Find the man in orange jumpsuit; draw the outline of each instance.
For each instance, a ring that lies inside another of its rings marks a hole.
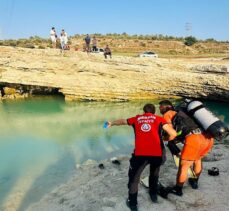
[[[179,196],[180,196],[184,195],[182,191],[183,185],[187,180],[188,170],[192,166],[197,178],[193,179],[194,178],[189,178],[189,182],[193,189],[197,189],[198,187],[198,180],[202,170],[202,163],[201,159],[209,152],[213,145],[213,138],[210,137],[206,134],[201,131],[201,129],[197,129],[190,132],[191,133],[185,136],[184,145],[181,152],[179,166],[178,170],[177,177],[176,185],[169,190],[171,192]],[[167,122],[169,124],[172,126],[172,121],[174,117],[177,113],[174,109],[174,108],[171,102],[167,100],[164,100],[159,103],[160,107],[159,106],[160,111],[164,118]]]

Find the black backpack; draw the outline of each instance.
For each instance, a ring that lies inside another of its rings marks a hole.
[[[195,121],[184,112],[179,110],[175,116],[174,116],[172,120],[172,124],[175,130],[177,131],[178,135],[176,138],[177,139],[180,141],[184,141],[185,137],[186,136],[192,132],[190,131],[192,131],[199,128],[199,127]]]

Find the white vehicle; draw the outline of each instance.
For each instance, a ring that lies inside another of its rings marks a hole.
[[[100,48],[97,48],[96,51],[91,51],[91,53],[95,53],[104,54],[104,49]]]
[[[140,54],[139,53],[139,57],[142,57],[140,58],[145,57],[158,58],[158,54],[155,53],[150,51],[146,51],[148,52],[144,52]]]

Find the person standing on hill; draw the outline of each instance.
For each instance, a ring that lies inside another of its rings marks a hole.
[[[52,44],[52,48],[56,48],[57,35],[56,32],[55,27],[52,27],[50,31],[50,37]]]
[[[67,45],[68,39],[67,34],[64,29],[61,31],[60,41],[61,45],[61,52],[62,52],[67,49]]]
[[[85,40],[86,47],[86,51],[89,52],[90,52],[90,45],[91,39],[88,33],[87,35],[84,40]]]
[[[106,60],[108,55],[109,55],[111,59],[112,57],[112,55],[111,50],[108,45],[107,45],[105,49],[104,50],[104,56]]]
[[[65,44],[67,45],[68,40],[68,36],[66,31],[63,29],[62,30],[63,35],[64,33],[65,39]]]
[[[92,44],[93,46],[92,51],[94,51],[94,53],[97,49],[97,40],[95,36],[94,36],[92,40]]]
[[[196,125],[195,129],[192,130],[189,134],[185,136],[184,145],[181,152],[179,166],[177,174],[177,178],[176,185],[172,187],[167,188],[168,191],[182,197],[183,193],[182,188],[187,179],[188,171],[189,168],[192,167],[197,178],[189,178],[188,182],[194,190],[198,188],[198,180],[202,171],[202,163],[201,159],[209,152],[213,145],[213,139],[207,135]],[[159,106],[160,112],[164,118],[171,127],[173,127],[173,120],[177,113],[174,108],[172,104],[169,100],[164,100],[159,102],[160,108]],[[190,128],[195,123],[190,124]]]
[[[126,119],[121,119],[114,121],[108,122],[108,127],[123,125],[128,125],[133,127],[135,135],[135,147],[134,151],[130,160],[130,164],[128,176],[129,176],[128,189],[129,189],[127,202],[127,206],[132,210],[138,210],[137,205],[138,186],[140,179],[141,174],[145,167],[150,164],[149,188],[149,192],[152,202],[157,202],[157,194],[159,173],[160,167],[163,161],[162,157],[164,149],[164,145],[160,135],[160,130],[165,130],[169,136],[169,140],[174,139],[177,135],[175,130],[166,123],[165,119],[155,114],[155,106],[152,104],[146,104],[143,108],[144,113],[140,115]]]

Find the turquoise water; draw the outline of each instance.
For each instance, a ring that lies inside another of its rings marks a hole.
[[[56,186],[65,182],[77,171],[75,166],[89,159],[100,160],[120,155],[127,155],[132,152],[134,135],[131,128],[127,126],[119,127],[114,127],[110,129],[103,129],[103,122],[106,120],[111,120],[130,117],[142,112],[142,108],[145,102],[117,103],[65,103],[62,98],[57,98],[47,97],[45,98],[39,98],[23,101],[8,101],[0,103],[0,111],[1,115],[0,122],[0,194],[0,209],[10,210],[12,207],[16,210],[23,210],[31,203],[39,200],[44,194],[53,190]],[[207,106],[222,119],[229,124],[229,114],[228,103],[206,102]]]

